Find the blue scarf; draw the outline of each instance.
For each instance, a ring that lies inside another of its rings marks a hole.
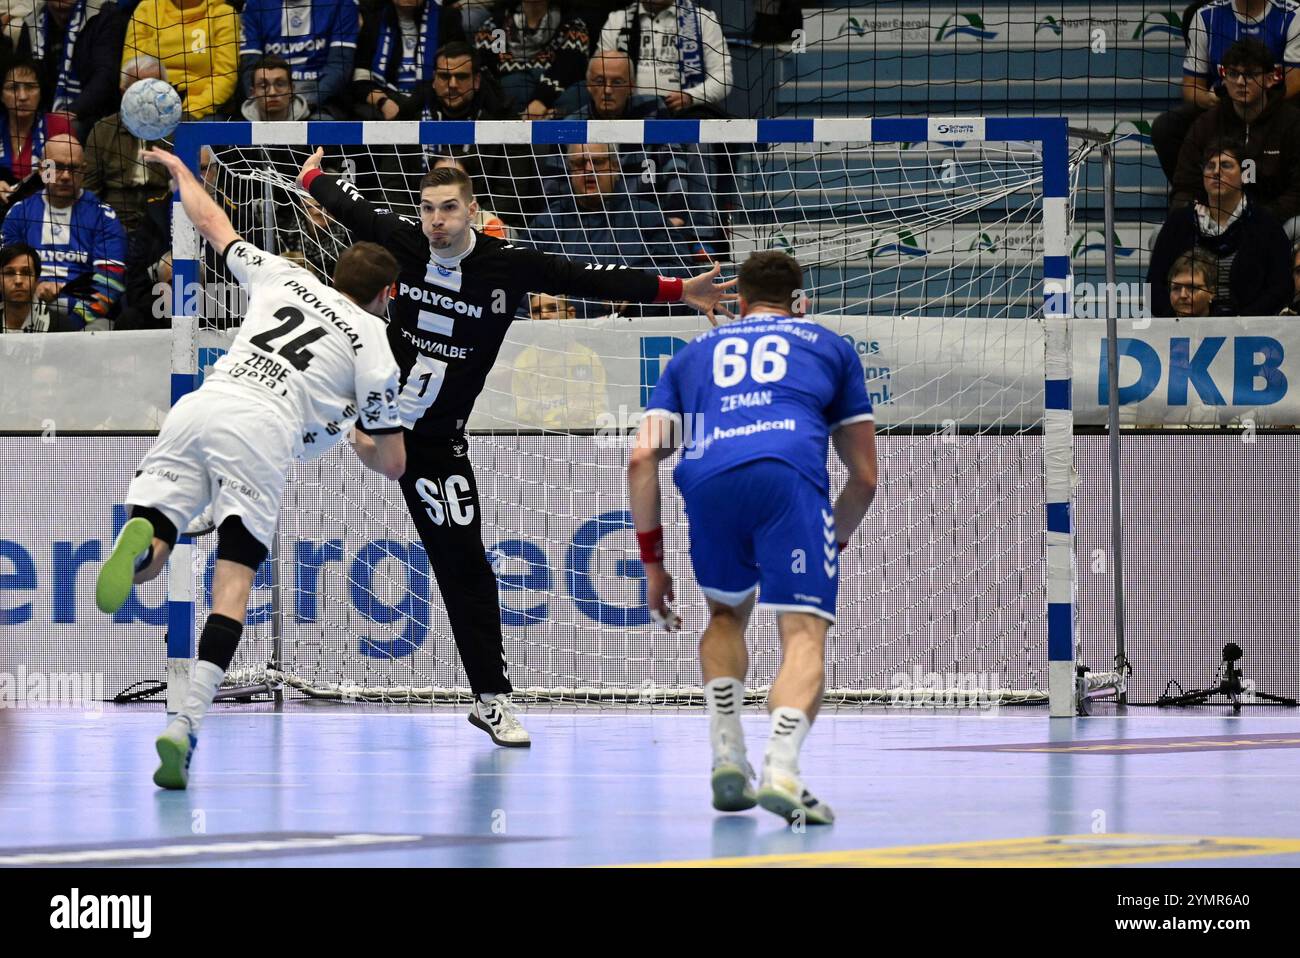
[[[87,18],[87,0],[78,0],[68,19],[62,62],[53,94],[52,111],[67,110],[82,92],[81,79],[75,75],[73,68],[73,56],[77,40]],[[46,41],[52,26],[51,16],[48,6],[45,6],[39,28],[34,30],[32,49],[33,58],[38,61],[44,61]]]
[[[381,19],[375,53],[371,62],[371,73],[392,92],[410,93],[410,89],[404,89],[389,80],[389,70],[396,76],[402,57],[402,31],[395,13],[391,18],[384,14]],[[435,64],[438,45],[440,0],[426,0],[424,7],[424,18],[420,26],[424,44],[416,43],[416,74],[421,83],[430,82]]]
[[[45,136],[46,114],[38,112],[31,129],[31,151],[30,155],[32,172],[39,170]],[[3,121],[3,144],[0,150],[0,167],[13,172],[15,158],[12,147],[12,139],[9,133],[7,113],[0,111],[0,117]]]
[[[676,40],[679,56],[679,68],[681,75],[681,87],[686,90],[704,81],[702,31],[698,10],[694,3],[689,0],[677,0],[677,36]]]
[[[692,0],[676,0],[677,34],[675,39],[678,55],[679,83],[684,90],[702,83],[704,79],[702,30],[698,9]],[[627,34],[627,54],[639,66],[642,42],[642,33],[640,19],[642,10],[639,2],[625,10],[626,23],[620,35]],[[652,22],[659,13],[645,12]]]

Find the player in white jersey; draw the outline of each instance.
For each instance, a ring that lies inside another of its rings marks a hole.
[[[170,153],[148,149],[141,156],[166,167],[178,187],[186,214],[206,241],[222,251],[228,267],[249,294],[245,319],[231,348],[198,390],[177,401],[131,483],[126,500],[132,511],[97,579],[96,600],[101,611],[111,615],[126,601],[133,584],[150,580],[161,571],[178,536],[211,503],[218,541],[211,611],[202,632],[188,693],[178,714],[156,741],[161,764],[153,780],[163,788],[185,788],[197,733],[240,641],[255,571],[269,553],[288,470],[295,458],[315,458],[333,446],[355,421],[354,448],[364,464],[396,481],[405,471],[406,457],[396,399],[400,372],[387,341],[383,316],[399,266],[390,252],[375,243],[358,243],[339,256],[332,289],[304,269],[245,242],[184,164]]]

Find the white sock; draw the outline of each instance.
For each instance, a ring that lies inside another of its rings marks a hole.
[[[789,707],[778,707],[771,712],[771,733],[767,747],[766,764],[777,767],[787,773],[797,775],[799,752],[811,726],[809,719],[803,711]]]
[[[710,719],[710,741],[715,756],[744,760],[745,748],[740,717],[744,699],[744,683],[738,679],[731,677],[721,677],[708,682],[704,688],[706,705]]]
[[[179,715],[187,719],[191,728],[191,734],[197,735],[200,726],[226,673],[216,664],[203,660],[197,660],[192,670],[189,687],[184,703],[180,710]]]
[[[481,703],[488,704],[490,703],[502,693],[480,693],[478,698]]]

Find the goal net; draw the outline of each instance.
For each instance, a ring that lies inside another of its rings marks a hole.
[[[292,184],[299,165],[316,148],[372,202],[415,217],[419,179],[433,162],[458,162],[472,175],[484,232],[583,260],[623,262],[673,276],[690,276],[718,260],[728,276],[755,250],[786,248],[804,266],[808,313],[855,345],[876,408],[881,478],[878,500],[841,560],[838,613],[826,650],[828,701],[940,705],[1043,701],[1071,684],[1075,665],[1069,404],[1052,412],[1053,382],[1068,385],[1068,193],[1079,159],[1069,153],[1063,121],[930,119],[593,123],[367,124],[186,124],[177,151],[211,150],[207,181],[242,235],[328,279],[338,254],[354,239]],[[708,323],[688,309],[538,297],[524,304],[468,425],[486,547],[498,575],[508,674],[524,701],[691,703],[701,699],[696,647],[707,611],[688,566],[686,518],[664,469],[666,547],[685,627],[671,636],[650,625],[625,492],[626,443],[665,362]],[[274,555],[259,572],[232,678],[238,684],[278,681],[310,695],[381,701],[458,701],[469,694],[439,591],[397,485],[365,470],[345,444],[290,474]],[[197,282],[197,372],[216,359],[243,312],[225,269],[181,221],[176,232],[178,282]],[[773,617],[759,610],[751,630],[751,688],[761,697],[780,661]],[[195,620],[206,614],[214,541],[196,541]],[[451,489],[437,489],[426,504],[451,521],[470,507]],[[832,454],[832,494],[844,478]]]

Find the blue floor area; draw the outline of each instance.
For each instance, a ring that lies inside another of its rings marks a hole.
[[[828,712],[813,728],[802,759],[806,780],[838,813],[834,827],[793,830],[765,811],[720,816],[708,805],[707,722],[700,712],[530,710],[523,717],[535,740],[532,750],[498,750],[457,711],[298,703],[278,712],[260,706],[218,707],[204,726],[187,793],[162,793],[150,783],[162,710],[105,706],[103,713],[34,711],[11,712],[7,761],[0,773],[0,866],[56,864],[267,866],[579,866],[745,858],[756,864],[945,864],[1013,864],[1025,853],[1046,864],[1135,864],[1152,861],[1146,851],[1179,836],[1157,854],[1160,865],[1300,865],[1300,716],[1289,710],[1233,718],[1216,710],[1050,720],[1043,709],[1002,709],[988,715]],[[745,718],[752,761],[758,762],[768,726],[763,713]],[[1130,858],[1072,861],[1071,855],[1101,847]],[[1032,839],[1040,843],[1029,851],[1008,839]]]

